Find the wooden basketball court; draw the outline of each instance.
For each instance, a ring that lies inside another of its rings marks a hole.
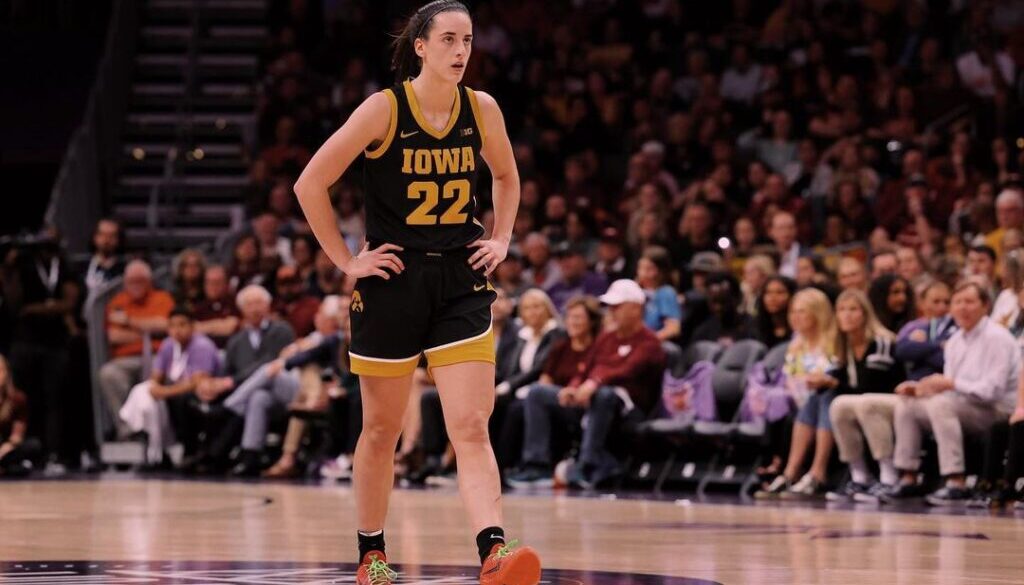
[[[617,584],[907,584],[1024,584],[1024,516],[926,513],[912,514],[867,509],[835,510],[796,505],[727,505],[580,497],[511,494],[505,500],[507,530],[542,552],[546,583]],[[355,533],[352,493],[347,485],[323,485],[144,480],[108,476],[96,481],[41,481],[0,483],[0,583],[354,583]],[[389,554],[403,574],[400,583],[474,583],[475,549],[456,492],[396,490],[387,529]]]

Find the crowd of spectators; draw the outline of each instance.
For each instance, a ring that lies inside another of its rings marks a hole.
[[[784,0],[693,3],[676,0],[473,3],[474,47],[464,83],[493,94],[503,109],[523,183],[510,255],[494,274],[498,398],[490,430],[505,477],[514,485],[547,485],[563,457],[577,461],[561,479],[583,486],[603,485],[625,473],[622,430],[660,413],[666,343],[683,349],[701,340],[726,345],[752,338],[771,348],[786,343],[787,391],[795,404],[764,451],[762,497],[820,495],[879,500],[917,493],[923,430],[935,435],[944,483],[935,501],[966,500],[964,436],[991,438],[983,485],[1003,485],[1019,476],[1024,402],[1014,403],[1024,327],[1024,192],[1020,173],[1024,164],[1024,9],[1017,2]],[[107,219],[96,225],[93,257],[78,280],[53,244],[7,254],[3,265],[2,354],[9,355],[14,384],[0,394],[0,460],[65,462],[96,449],[69,420],[83,394],[81,302],[123,272],[124,288],[108,305],[106,328],[111,360],[98,372],[110,439],[148,436],[152,466],[167,469],[166,447],[185,445],[184,470],[284,477],[315,472],[344,478],[359,429],[358,381],[346,369],[347,314],[353,284],[317,247],[290,188],[311,154],[369,94],[391,84],[385,30],[397,29],[412,3],[273,1],[246,199],[249,223],[214,254],[185,249],[174,259],[168,291],[159,290],[145,261],[124,257],[118,223]],[[444,435],[439,399],[426,370],[418,372],[395,472],[413,481],[449,481],[456,462]],[[359,161],[331,190],[340,229],[353,251],[364,239]],[[834,444],[851,480],[838,486],[828,472]],[[489,181],[480,181],[481,222],[490,230]],[[1008,443],[1012,452],[1005,473],[1001,464]],[[269,431],[285,438],[267,446]]]

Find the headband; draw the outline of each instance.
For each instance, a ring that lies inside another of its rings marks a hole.
[[[453,8],[454,7],[446,2],[441,2],[437,8],[427,17],[422,22],[416,34],[413,38],[420,38],[425,28],[436,15],[445,10]]]

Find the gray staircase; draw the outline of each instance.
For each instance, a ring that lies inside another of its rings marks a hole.
[[[154,254],[172,253],[183,247],[213,243],[221,233],[241,227],[244,220],[242,197],[247,180],[246,147],[254,127],[260,52],[267,39],[266,17],[268,0],[147,0],[143,6],[127,115],[124,122],[122,146],[112,200],[114,215],[124,222],[129,249]]]

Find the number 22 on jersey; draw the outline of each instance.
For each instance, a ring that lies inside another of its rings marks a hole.
[[[438,183],[430,181],[417,181],[409,184],[407,194],[410,199],[423,201],[406,219],[407,225],[449,225],[466,223],[469,215],[463,211],[470,200],[470,182],[465,179],[457,179],[445,182],[443,188],[439,188]],[[455,201],[439,218],[434,211],[439,202],[439,193],[442,200],[455,199]]]

